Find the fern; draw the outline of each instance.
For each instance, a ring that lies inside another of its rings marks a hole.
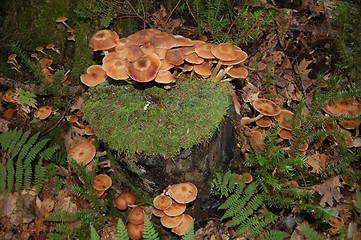
[[[6,187],[7,171],[6,167],[0,162],[0,190],[1,192],[5,191]]]
[[[360,190],[356,190],[356,210],[360,215],[361,213],[361,194]]]
[[[126,228],[122,220],[120,219],[119,219],[116,226],[116,240],[129,240],[129,239]]]
[[[268,231],[261,235],[261,238],[267,240],[282,240],[289,237],[290,235],[286,232],[278,230],[272,230]]]
[[[154,227],[151,222],[148,216],[144,212],[144,220],[143,235],[143,239],[146,240],[159,240],[159,237],[157,232],[155,231]]]
[[[60,223],[56,224],[56,225],[51,227],[50,230],[52,232],[57,231],[55,232],[64,233],[68,235],[69,235],[73,232],[72,228],[71,228],[68,226],[64,224]]]
[[[95,229],[91,224],[90,227],[90,234],[91,240],[100,240],[100,238]]]
[[[194,228],[194,222],[192,222],[192,223],[188,230],[182,238],[181,240],[193,240],[195,239]]]
[[[66,212],[62,211],[53,211],[52,213],[51,211],[46,219],[46,221],[59,222],[74,222],[78,220],[79,219],[77,214],[75,213]]]
[[[48,240],[63,240],[63,238],[62,234],[51,232],[49,232],[46,237],[47,237]]]
[[[301,224],[299,225],[301,230],[304,235],[306,240],[323,240],[325,239],[321,237],[318,233],[318,232],[311,228],[307,226]]]
[[[223,175],[219,173],[217,173],[215,178],[211,183],[211,188],[212,192],[216,194],[219,193],[219,196],[222,197],[228,197],[233,191],[235,184],[236,176],[237,175],[229,171]]]
[[[29,189],[33,179],[33,175],[34,175],[37,192],[41,190],[43,184],[47,177],[45,169],[42,165],[44,160],[51,159],[52,155],[60,148],[58,146],[54,146],[47,148],[45,147],[49,140],[50,139],[43,139],[39,141],[39,133],[36,134],[30,137],[30,131],[24,132],[21,130],[14,129],[0,135],[0,147],[6,151],[7,151],[7,158],[6,169],[1,167],[2,175],[2,181],[7,181],[7,187],[9,191],[13,190],[15,184],[15,190],[18,191],[23,187],[26,191]],[[2,184],[0,189],[4,189]],[[36,158],[35,164],[33,163]]]

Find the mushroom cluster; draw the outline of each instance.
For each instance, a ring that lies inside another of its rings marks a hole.
[[[185,183],[180,183],[169,186],[167,190],[163,193],[155,197],[153,201],[154,210],[152,212],[155,216],[160,217],[161,225],[167,228],[170,228],[172,232],[180,236],[185,234],[192,223],[194,219],[188,214],[184,213],[186,209],[186,204],[191,202],[195,200],[198,192],[197,187],[193,183],[189,182],[183,182]]]
[[[139,31],[125,38],[120,38],[116,32],[106,29],[96,32],[89,41],[89,45],[96,51],[103,51],[105,55],[102,61],[102,65],[95,65],[91,66],[87,69],[87,73],[83,74],[80,79],[86,85],[91,87],[99,84],[104,81],[109,77],[115,80],[125,80],[131,82],[148,82],[153,81],[163,84],[166,86],[175,82],[175,76],[188,72],[202,79],[209,79],[216,82],[223,81],[230,81],[236,78],[245,78],[248,74],[248,70],[240,65],[249,56],[238,47],[229,43],[214,44],[198,40],[192,40],[179,35],[174,35],[166,33],[156,29],[151,28]]]

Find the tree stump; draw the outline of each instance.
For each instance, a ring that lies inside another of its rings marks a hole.
[[[140,105],[134,107],[134,115],[127,112],[129,101],[123,90],[119,92],[110,86],[101,86],[91,90],[86,96],[83,110],[85,117],[94,129],[97,137],[105,142],[115,157],[113,165],[114,170],[113,174],[122,173],[127,177],[128,183],[141,188],[154,197],[162,192],[170,185],[182,182],[192,182],[198,187],[198,198],[187,207],[187,212],[199,221],[207,219],[212,213],[212,202],[210,198],[210,182],[213,178],[215,173],[223,171],[227,168],[232,157],[235,146],[235,134],[232,122],[236,115],[231,104],[231,94],[232,90],[231,85],[202,83],[193,80],[190,87],[185,81],[176,85],[174,92],[168,92],[163,89],[148,92],[142,89],[141,90],[122,86],[131,95],[135,102],[140,99]],[[134,144],[146,137],[141,135],[132,140],[132,135],[136,133],[137,129],[142,129],[148,127],[158,129],[151,134],[161,143],[153,143],[152,138],[145,141],[152,145],[148,149],[139,142],[140,150],[131,149],[130,144]],[[170,120],[160,113],[147,115],[139,126],[129,130],[136,123],[134,118],[140,119],[147,106],[152,111],[170,111]],[[192,111],[198,114],[206,114],[205,119],[196,116],[189,121],[182,119],[182,115],[191,116],[187,111]],[[180,106],[183,111],[178,116],[173,116],[179,109],[174,112],[168,109]],[[106,112],[111,113],[111,120],[101,118]],[[157,135],[163,128],[167,128],[162,139]],[[168,149],[176,149],[174,155],[166,155]],[[192,133],[200,135],[193,141],[189,142],[187,138],[193,138]],[[128,118],[124,122],[120,119],[127,114]],[[158,91],[165,91],[165,95],[158,95]],[[181,95],[180,99],[175,100],[174,95]],[[116,142],[117,140],[122,135],[124,140]],[[205,125],[198,125],[197,119]],[[175,135],[179,137],[177,141],[173,139]],[[177,142],[181,146],[172,146]],[[175,130],[184,129],[180,133]],[[175,106],[169,106],[176,101]],[[124,145],[124,141],[129,141],[129,143]],[[167,102],[165,98],[172,98]],[[175,127],[168,127],[173,123]],[[167,147],[162,146],[172,143]],[[125,99],[119,99],[122,95]],[[157,123],[152,126],[151,122]]]

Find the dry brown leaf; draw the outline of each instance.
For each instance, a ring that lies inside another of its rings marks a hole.
[[[241,96],[244,102],[250,102],[255,99],[257,99],[259,94],[260,94],[260,90],[251,83],[250,82],[246,80],[246,84],[245,85],[242,89],[242,93]]]
[[[46,218],[49,214],[54,208],[55,203],[53,199],[48,198],[41,201],[39,197],[37,197],[36,200],[36,205],[38,209],[40,216]]]
[[[80,96],[75,103],[70,106],[70,112],[74,112],[76,110],[80,110],[82,107],[84,101],[82,97]]]
[[[312,84],[312,82],[309,78],[308,75],[311,70],[312,69],[308,69],[309,64],[313,61],[311,60],[307,61],[306,59],[303,59],[299,64],[297,68],[298,72],[298,73],[300,76],[302,85],[305,91],[309,86],[313,85]]]
[[[321,169],[326,167],[329,161],[328,156],[324,154],[319,154],[321,153],[317,152],[316,153],[307,157],[307,162],[306,160],[307,165],[311,166],[312,168],[311,172],[314,173],[319,173]]]
[[[77,211],[77,207],[75,203],[73,202],[71,197],[69,196],[67,196],[66,191],[62,190],[61,190],[58,195],[57,194],[56,201],[57,201],[54,207],[54,210],[57,211],[75,212]]]
[[[233,107],[234,107],[236,114],[240,116],[240,112],[241,106],[240,101],[237,95],[236,94],[235,92],[232,96]]]
[[[37,219],[34,221],[35,233],[38,236],[40,233],[41,232],[45,231],[47,228],[45,224],[44,223],[44,218],[39,218],[41,219]]]
[[[320,204],[322,207],[326,207],[326,203],[330,206],[334,206],[334,200],[339,203],[339,200],[343,198],[343,196],[340,192],[340,187],[342,187],[342,184],[340,180],[340,176],[335,176],[334,178],[330,178],[325,182],[322,184],[316,186],[314,190],[324,197],[321,198]]]

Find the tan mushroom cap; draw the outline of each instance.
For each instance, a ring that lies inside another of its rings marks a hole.
[[[234,66],[226,73],[230,76],[234,78],[246,78],[248,75],[248,70],[242,66]]]
[[[164,32],[160,32],[155,34],[154,34],[149,41],[150,45],[151,45],[156,48],[163,48],[170,49],[174,47],[176,47],[177,42],[175,38],[172,34],[169,34]]]
[[[149,29],[144,29],[128,36],[127,38],[132,42],[138,46],[144,45],[144,44],[148,43],[151,38],[152,38],[155,33],[155,32]]]
[[[195,53],[193,53],[195,52],[191,53],[187,55],[186,54],[184,58],[185,60],[186,61],[193,64],[200,64],[204,62],[204,59],[200,57]]]
[[[183,182],[185,183],[180,183],[172,185],[168,188],[167,192],[172,198],[174,200],[179,203],[185,204],[193,201],[196,199],[198,191],[197,187],[192,183],[190,182]]]
[[[67,17],[63,16],[56,18],[56,22],[61,23],[67,21]]]
[[[184,61],[184,57],[185,57],[182,51],[178,49],[169,49],[166,53],[164,59],[169,63],[175,66],[177,66],[183,63]]]
[[[184,217],[184,214],[182,214],[178,216],[168,216],[166,215],[160,218],[162,219],[160,219],[162,226],[163,226],[167,228],[174,228],[180,225]]]
[[[272,121],[271,118],[270,118],[267,116],[262,116],[261,118],[255,121],[256,125],[260,127],[268,127],[272,125]]]
[[[169,84],[175,82],[175,80],[172,74],[169,70],[159,70],[155,78],[155,82],[165,84]]]
[[[142,239],[143,232],[143,228],[144,228],[143,224],[134,224],[130,222],[129,221],[126,225],[127,232],[130,239],[134,240],[138,240]]]
[[[298,151],[304,152],[305,151],[308,149],[309,145],[307,142],[303,142],[305,143],[301,143],[299,146]]]
[[[202,42],[204,43],[197,44],[195,48],[195,51],[198,56],[203,58],[206,59],[212,59],[216,57],[212,54],[211,50],[214,45],[210,43]]]
[[[34,112],[34,117],[38,118],[42,120],[48,118],[52,112],[52,110],[50,106],[43,106],[39,108]]]
[[[95,33],[89,41],[89,45],[93,48],[94,51],[103,50],[108,50],[113,48],[116,46],[119,39],[119,35],[115,32],[111,30],[105,29],[103,30],[101,30]]]
[[[222,43],[218,45],[213,45],[211,49],[211,53],[218,59],[222,61],[232,61],[236,59],[237,57],[237,51],[236,53],[237,48],[233,45],[229,43]]]
[[[329,224],[334,227],[340,227],[344,225],[344,222],[342,218],[338,216],[331,216],[329,220],[328,221]]]
[[[11,61],[15,60],[15,59],[17,56],[17,54],[12,54],[8,56],[8,60],[12,60]]]
[[[183,37],[185,36],[178,35],[174,35],[174,36],[176,40],[176,47],[185,47],[194,46],[195,44],[191,39],[187,38]]]
[[[278,134],[282,139],[286,139],[287,140],[292,138],[293,136],[291,132],[290,131],[283,128],[281,128],[278,130]]]
[[[139,82],[148,82],[154,80],[159,70],[160,70],[161,62],[157,54],[153,53],[146,55],[131,63],[129,65],[127,69],[129,77],[133,80]]]
[[[92,161],[95,156],[96,152],[96,147],[91,143],[86,141],[82,141],[73,145],[69,150],[68,152],[68,156],[74,159],[79,164],[86,165]]]
[[[108,175],[104,174],[99,174],[94,177],[93,184],[94,189],[100,191],[104,191],[108,189],[109,189],[112,184],[112,180],[111,179]]]
[[[182,222],[177,227],[173,228],[172,229],[171,231],[179,236],[183,236],[186,233],[193,222],[193,219],[190,215],[186,214],[185,213]]]
[[[2,97],[3,97],[3,101],[4,100],[7,102],[14,102],[15,92],[11,90],[7,91]]]
[[[164,210],[170,207],[171,206],[173,201],[172,200],[169,196],[165,195],[157,195],[153,200],[153,205],[156,209],[163,210]]]
[[[143,208],[139,206],[134,206],[128,213],[128,221],[134,224],[143,224],[144,222],[144,214],[145,212]]]
[[[108,76],[115,80],[125,80],[129,78],[127,71],[128,64],[129,64],[125,59],[121,58],[119,53],[115,52],[114,52],[107,54],[103,59],[103,63],[102,67]]]
[[[324,111],[332,115],[340,116],[341,115],[348,115],[353,114],[360,113],[360,103],[355,100],[351,98],[351,99],[342,100],[337,102],[330,102],[326,105],[323,108]]]
[[[208,61],[205,61],[200,64],[194,64],[193,71],[199,75],[205,78],[209,77],[211,74],[211,68]]]
[[[171,216],[177,216],[183,214],[186,209],[186,204],[177,203],[176,201],[172,201],[172,202],[171,206],[164,210],[163,211],[166,215]]]
[[[152,214],[158,217],[161,217],[166,216],[163,210],[160,210],[155,208],[155,209],[152,210]]]
[[[273,101],[261,98],[260,98],[253,100],[252,104],[255,109],[256,110],[260,113],[266,116],[274,116],[278,115],[281,111],[281,108],[274,103]]]
[[[93,65],[89,67],[88,66],[87,72],[86,74],[82,74],[80,77],[81,82],[87,86],[92,87],[98,85],[106,80],[107,76],[107,75],[102,66],[100,65]]]
[[[250,173],[246,172],[248,173],[244,173],[241,175],[245,177],[245,182],[247,183],[251,183],[253,181],[253,177]]]
[[[222,65],[235,65],[239,64],[243,62],[247,59],[248,56],[247,53],[240,49],[236,49],[237,56],[235,60],[229,61],[224,61],[223,60]]]
[[[355,233],[354,234],[352,240],[361,240],[361,232],[357,232]]]
[[[125,57],[129,62],[133,62],[137,60],[143,56],[145,55],[141,48],[138,46],[131,46],[129,47],[128,47],[126,52]]]
[[[291,122],[294,115],[291,111],[283,109],[282,109],[278,115],[274,117],[277,122],[278,120],[280,127],[288,130],[292,130],[292,126]],[[297,125],[299,126],[301,125],[301,121],[299,121]]]
[[[128,191],[123,191],[115,198],[114,202],[116,207],[120,210],[126,210],[129,205],[131,205],[135,204],[136,200],[136,198],[134,194],[132,192]]]

